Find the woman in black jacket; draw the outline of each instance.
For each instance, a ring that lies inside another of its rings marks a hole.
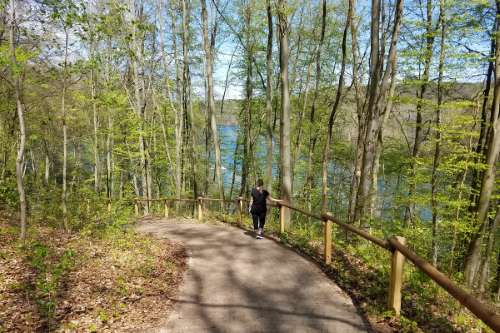
[[[267,199],[274,201],[276,199],[271,198],[269,192],[263,188],[263,179],[258,179],[256,187],[252,189],[251,194],[250,208],[250,212],[252,216],[254,231],[256,235],[256,239],[262,239],[263,229],[265,222],[267,210]]]

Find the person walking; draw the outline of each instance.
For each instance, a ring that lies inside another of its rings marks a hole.
[[[251,194],[250,208],[249,210],[252,216],[254,231],[257,239],[263,239],[263,228],[264,228],[267,210],[267,199],[275,201],[270,195],[268,191],[263,188],[263,179],[258,179],[256,187],[252,189]]]

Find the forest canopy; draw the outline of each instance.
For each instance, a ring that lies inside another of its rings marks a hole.
[[[18,212],[13,216],[23,241],[32,227],[42,224],[70,232],[80,231],[87,224],[89,207],[95,207],[95,218],[109,206],[131,214],[133,198],[245,198],[260,178],[273,196],[318,213],[330,212],[342,220],[379,235],[404,235],[415,251],[457,281],[490,303],[500,302],[500,220],[498,162],[500,147],[500,65],[499,0],[316,0],[310,1],[288,0],[2,0],[0,10],[0,210]],[[303,223],[295,216],[287,216],[288,226]],[[144,205],[146,215],[154,208]]]

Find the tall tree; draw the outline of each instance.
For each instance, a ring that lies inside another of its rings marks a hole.
[[[266,121],[267,143],[266,183],[269,189],[272,187],[273,154],[273,121],[272,117],[273,113],[272,103],[273,93],[272,89],[273,79],[272,81],[273,73],[273,62],[272,58],[273,36],[273,20],[270,0],[266,0],[267,25],[268,29],[266,55],[266,76],[267,80],[266,85]]]
[[[435,114],[434,128],[435,133],[434,134],[435,144],[431,177],[431,195],[432,217],[432,251],[433,265],[437,267],[438,257],[438,241],[437,237],[438,211],[437,197],[438,181],[438,168],[440,163],[441,153],[441,141],[442,137],[441,132],[441,114],[443,102],[443,90],[444,68],[446,52],[445,48],[446,30],[445,7],[444,0],[440,0],[440,11],[439,15],[440,35],[440,47],[438,71],[437,94],[437,104]]]
[[[20,208],[20,237],[24,242],[26,235],[26,219],[27,209],[25,190],[23,180],[24,156],[26,139],[26,131],[24,117],[24,107],[22,101],[21,67],[18,63],[16,53],[16,31],[17,27],[16,14],[16,10],[17,2],[14,0],[10,0],[9,36],[10,53],[12,74],[14,80],[15,102],[19,126],[19,142],[16,160],[16,177]]]
[[[425,43],[423,57],[423,68],[424,66],[422,77],[419,83],[420,87],[418,94],[418,98],[416,108],[416,118],[414,142],[412,152],[411,173],[411,177],[415,179],[416,167],[416,160],[419,156],[422,144],[424,139],[422,130],[424,125],[422,113],[426,91],[429,84],[430,71],[434,48],[435,34],[436,27],[435,29],[433,22],[433,0],[426,0],[426,7],[425,32]],[[412,197],[416,189],[416,184],[414,179],[410,181],[409,192],[408,196],[410,201],[406,208],[405,215],[405,223],[408,224],[414,218],[415,204]]]
[[[347,39],[350,27],[351,27],[354,13],[355,0],[349,0],[348,6],[348,10],[345,25],[343,32],[341,49],[342,54],[341,67],[339,77],[338,85],[333,106],[332,107],[329,117],[326,141],[323,149],[322,172],[322,211],[326,212],[327,208],[328,188],[328,170],[330,147],[332,143],[333,131],[333,125],[341,102],[343,90],[345,73],[347,58]],[[324,22],[326,14],[326,0],[323,3],[323,26]],[[325,33],[322,30],[322,35]]]
[[[500,150],[500,122],[499,118],[500,104],[500,31],[498,23],[496,19],[495,23],[496,27],[494,36],[495,40],[495,65],[494,88],[494,95],[490,128],[490,133],[485,158],[486,170],[483,172],[477,208],[476,210],[477,230],[473,235],[469,245],[465,260],[465,277],[467,285],[471,287],[475,284],[480,264],[482,243],[491,199],[495,184],[496,166]],[[500,15],[500,1],[496,1],[496,6],[497,16]]]
[[[213,64],[216,34],[217,34],[217,23],[214,24],[210,38],[209,37],[208,17],[205,0],[201,0],[203,31],[203,39],[205,54],[205,70],[207,90],[207,94],[206,98],[207,102],[208,117],[210,122],[212,136],[213,140],[215,156],[215,167],[217,183],[220,199],[224,200],[224,184],[223,184],[221,155],[218,130],[217,126],[214,95],[213,72]]]
[[[318,98],[321,80],[321,54],[325,37],[327,6],[326,1],[324,0],[320,4],[322,13],[320,38],[316,50],[315,59],[316,65],[315,84],[309,120],[311,128],[311,133],[308,150],[307,174],[306,178],[308,202],[311,202],[310,195],[314,186],[313,163],[314,163],[313,158],[315,148],[318,136],[316,129],[315,131],[318,103]]]
[[[372,0],[371,7],[370,57],[369,80],[366,96],[366,128],[364,133],[362,166],[360,170],[360,180],[357,193],[354,220],[359,222],[363,221],[366,222],[366,214],[371,202],[372,192],[374,188],[373,183],[373,175],[378,138],[382,117],[381,117],[386,105],[391,81],[395,79],[395,66],[397,54],[397,45],[401,24],[403,8],[403,0],[398,0],[395,5],[392,32],[389,51],[387,55],[387,64],[384,69],[385,47],[380,46],[380,38],[381,2],[382,0]]]
[[[280,131],[281,185],[281,199],[291,203],[292,195],[291,166],[291,125],[290,121],[291,111],[288,75],[289,62],[288,32],[289,33],[287,0],[278,0],[277,6],[278,16],[279,46],[281,103]],[[286,208],[284,220],[286,224],[290,224],[290,211]]]

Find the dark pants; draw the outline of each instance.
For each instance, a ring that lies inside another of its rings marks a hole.
[[[252,218],[253,222],[254,230],[256,230],[260,228],[263,228],[265,224],[266,212],[267,211],[262,211],[264,212],[252,212]]]

